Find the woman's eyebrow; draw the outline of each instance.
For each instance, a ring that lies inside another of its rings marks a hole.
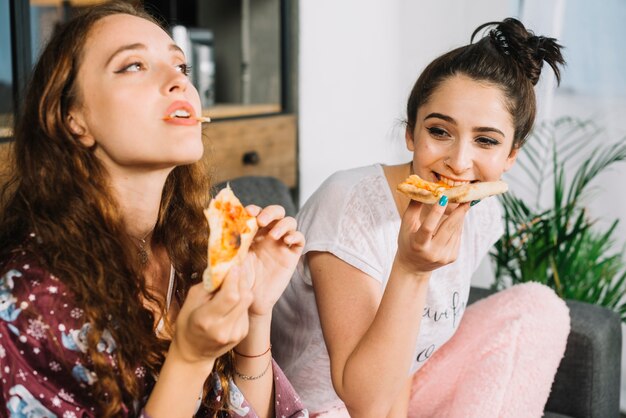
[[[496,128],[490,127],[477,127],[472,129],[476,132],[486,132],[484,133],[494,132],[499,134],[503,136],[504,138],[505,134],[502,131]]]
[[[456,124],[456,121],[451,117],[450,116],[439,113],[431,113],[425,117],[424,120],[426,120],[432,118],[436,118],[441,119],[453,124]]]
[[[145,50],[147,49],[146,45],[145,45],[141,43],[134,43],[132,44],[124,45],[115,50],[108,59],[105,64],[106,68],[114,58],[119,54],[125,51],[132,50]]]
[[[134,50],[147,50],[147,45],[140,43],[134,43],[132,44],[124,45],[120,47],[112,53],[105,64],[105,67],[108,66],[111,61],[119,54],[125,51]],[[177,45],[172,43],[168,48],[170,51],[179,52],[184,56],[183,50]]]
[[[431,113],[424,118],[424,120],[431,118],[438,118],[453,124],[456,125],[455,119],[447,115],[439,113]],[[478,132],[484,132],[482,133],[494,132],[504,136],[506,135],[500,130],[496,128],[492,127],[476,127],[471,130]]]
[[[173,43],[171,44],[170,44],[168,49],[171,51],[178,52],[180,52],[183,56],[184,58],[185,54],[184,51],[177,45]]]

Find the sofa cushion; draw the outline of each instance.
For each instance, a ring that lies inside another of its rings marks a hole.
[[[228,183],[236,195],[244,205],[253,204],[262,207],[275,204],[283,206],[287,216],[295,216],[296,210],[289,188],[283,182],[276,178],[267,176],[245,176],[217,184],[213,187],[214,195]]]

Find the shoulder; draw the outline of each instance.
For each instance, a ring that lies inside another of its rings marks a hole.
[[[385,198],[389,195],[388,188],[381,166],[377,164],[356,168],[336,172],[326,179],[307,201],[299,214],[329,210],[336,213],[341,213],[343,208],[349,205],[357,203],[369,206]]]
[[[313,251],[328,252],[380,281],[384,280],[389,249],[395,249],[400,218],[381,165],[374,165],[334,173],[307,202],[298,215],[299,228],[307,238],[303,254]],[[309,276],[302,262],[299,268],[301,276]],[[309,283],[308,277],[304,282]]]
[[[8,333],[18,346],[36,347],[41,351],[49,349],[53,350],[61,344],[66,345],[65,340],[71,330],[75,328],[80,328],[84,321],[83,312],[75,306],[74,298],[62,281],[44,268],[35,253],[25,250],[18,250],[13,252],[10,258],[4,262],[0,271],[0,327],[4,332]]]
[[[361,235],[372,236],[374,230],[398,214],[381,165],[372,165],[338,172],[328,178],[303,206],[297,217],[300,230],[307,236],[307,244],[305,252],[313,248],[313,244],[318,242],[333,242],[347,236],[352,240]]]
[[[62,281],[44,267],[39,258],[34,252],[24,249],[16,249],[2,265],[0,272],[0,291],[4,295],[3,302],[10,295],[23,308],[29,307],[33,308],[41,314],[44,310],[44,306],[61,304],[69,296],[66,287]],[[0,319],[5,319],[7,306],[3,303],[0,307]]]

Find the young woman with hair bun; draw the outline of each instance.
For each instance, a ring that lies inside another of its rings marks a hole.
[[[400,165],[378,164],[334,173],[310,198],[296,218],[307,241],[295,275],[274,310],[273,337],[275,357],[314,416],[360,417],[541,417],[570,330],[567,305],[548,288],[538,284],[520,284],[467,307],[471,276],[503,231],[502,213],[494,196],[475,203],[453,204],[443,198],[433,205],[418,203],[396,192],[396,186],[414,172],[425,180],[456,185],[497,180],[512,167],[535,121],[536,103],[534,88],[546,63],[560,79],[561,47],[554,39],[533,35],[520,21],[511,18],[479,26],[470,43],[439,56],[424,69],[413,87],[407,105],[405,144],[413,154],[412,160]]]

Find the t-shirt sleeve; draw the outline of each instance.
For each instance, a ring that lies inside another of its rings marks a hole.
[[[354,175],[359,173],[339,172],[330,177],[311,197],[302,209],[298,216],[299,225],[306,238],[304,254],[313,251],[329,252],[343,261],[360,270],[382,283],[385,279],[385,260],[389,255],[380,249],[385,247],[389,238],[383,233],[384,219],[390,215],[381,212],[388,206],[381,201],[380,193],[381,181],[380,176],[365,176],[355,180]],[[302,276],[307,284],[311,284],[310,275],[305,272]]]

